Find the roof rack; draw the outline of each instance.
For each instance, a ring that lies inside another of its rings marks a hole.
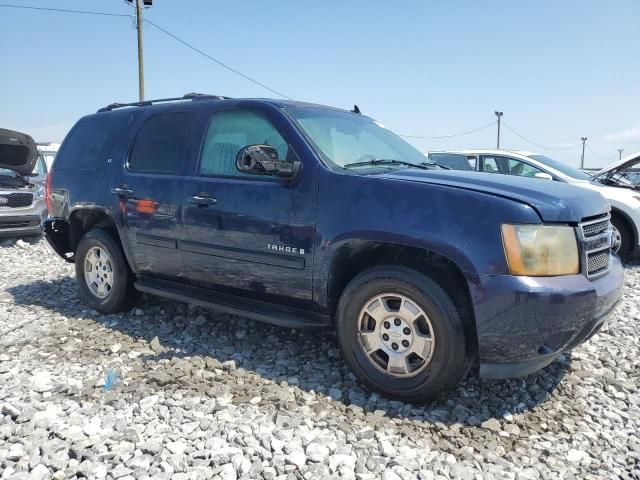
[[[113,103],[105,107],[101,108],[97,111],[98,113],[110,111],[115,109],[127,107],[150,106],[154,104],[178,101],[195,100],[223,100],[232,98],[216,95],[196,93],[189,93],[179,97],[149,100],[140,102],[126,103]]]

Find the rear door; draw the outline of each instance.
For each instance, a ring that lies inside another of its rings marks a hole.
[[[113,176],[111,192],[117,205],[129,253],[138,273],[169,279],[175,279],[183,276],[184,268],[178,250],[178,242],[180,235],[180,195],[184,176],[185,160],[190,152],[190,142],[195,115],[193,111],[168,111],[154,114],[143,119],[140,127],[121,160],[119,175]]]
[[[238,171],[235,165],[238,152],[244,147],[255,144],[267,144],[276,148],[280,159],[292,159],[296,154],[294,148],[301,140],[281,114],[266,108],[262,110],[257,108],[230,108],[218,111],[203,120],[204,137],[200,154],[185,182],[182,200],[184,235],[180,245],[189,280],[194,285],[220,291],[293,306],[303,306],[312,300],[312,264],[317,204],[317,162],[304,161],[298,180],[288,185],[277,178],[252,175]]]

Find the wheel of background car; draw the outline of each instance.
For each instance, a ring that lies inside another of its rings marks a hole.
[[[627,256],[631,253],[632,243],[632,233],[626,222],[618,216],[614,215],[611,220],[613,231],[613,250],[621,257]]]
[[[75,257],[76,275],[79,286],[81,299],[90,307],[104,314],[109,314],[127,310],[134,304],[137,296],[133,286],[133,279],[122,250],[114,238],[107,231],[100,229],[92,229],[81,238],[76,250]]]
[[[361,382],[370,389],[379,391],[389,397],[407,401],[424,401],[435,397],[454,386],[467,373],[468,361],[461,311],[444,291],[431,278],[405,267],[390,266],[374,268],[359,275],[348,284],[340,299],[337,311],[337,330],[339,344],[345,359]]]

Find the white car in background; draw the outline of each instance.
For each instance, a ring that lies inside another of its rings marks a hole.
[[[614,248],[621,256],[640,255],[640,187],[633,182],[631,174],[640,170],[633,167],[640,165],[640,152],[628,156],[591,175],[558,161],[534,152],[496,149],[479,150],[437,151],[428,152],[429,159],[443,166],[454,169],[523,176],[548,180],[561,181],[597,191],[605,197],[611,206],[611,218],[614,236]]]

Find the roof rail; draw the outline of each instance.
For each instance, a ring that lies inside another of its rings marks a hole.
[[[223,100],[232,98],[216,95],[202,94],[193,92],[184,95],[181,97],[166,98],[160,99],[148,100],[140,102],[126,103],[113,103],[105,107],[101,108],[97,111],[98,113],[110,111],[115,109],[127,107],[150,106],[154,104],[178,101],[195,100]]]

